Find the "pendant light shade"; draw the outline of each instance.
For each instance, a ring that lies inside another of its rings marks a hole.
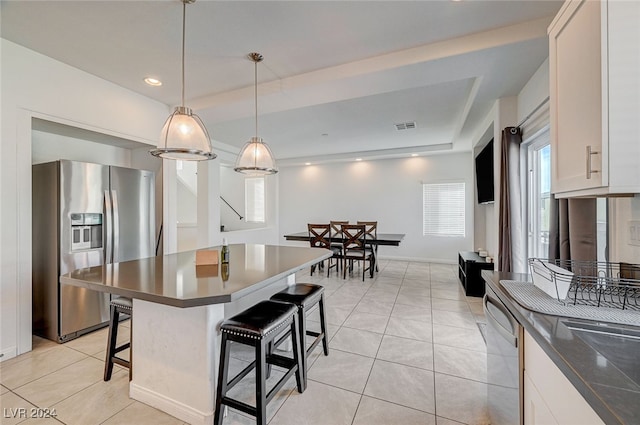
[[[273,155],[269,147],[263,142],[262,138],[256,137],[252,137],[244,146],[237,159],[234,169],[235,171],[247,174],[260,175],[274,174],[278,172]]]
[[[184,76],[185,62],[185,41],[186,5],[195,2],[195,0],[182,0],[183,4],[182,60],[182,106],[176,107],[172,115],[168,117],[163,127],[157,149],[151,150],[151,154],[165,159],[184,160],[210,160],[216,158],[217,154],[213,153],[210,138],[205,126],[199,117],[189,108],[184,106],[185,92]]]
[[[191,109],[186,107],[176,107],[174,113],[168,117],[162,130],[159,144],[157,149],[151,151],[151,154],[157,156],[167,159],[184,160],[207,160],[216,158],[216,154],[213,153],[209,136],[207,131],[204,125],[198,116],[192,113]]]
[[[247,142],[239,154],[234,169],[237,172],[253,175],[263,175],[274,174],[278,172],[274,157],[268,145],[264,142],[262,138],[258,137],[258,128],[257,89],[257,64],[263,60],[263,56],[258,53],[251,53],[247,56],[254,62],[255,76],[255,88],[254,92],[255,100],[255,123],[256,135]]]

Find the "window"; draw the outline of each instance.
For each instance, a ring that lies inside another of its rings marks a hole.
[[[603,262],[605,261],[609,261],[608,248],[608,220],[609,214],[607,198],[599,198],[596,200],[597,206],[597,232],[596,236],[597,240],[597,261]]]
[[[551,172],[550,156],[549,131],[547,130],[529,144],[527,149],[529,178],[527,190],[529,207],[528,212],[528,258],[547,258],[549,254],[550,194]]]
[[[245,218],[247,222],[261,223],[265,223],[265,199],[264,178],[260,177],[255,178],[245,178]]]
[[[465,182],[458,183],[447,183],[423,184],[423,235],[451,236],[460,237],[465,237]]]

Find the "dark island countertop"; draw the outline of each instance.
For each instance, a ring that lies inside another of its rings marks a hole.
[[[61,276],[62,283],[147,301],[183,308],[231,302],[273,283],[331,256],[331,251],[318,248],[294,247],[252,244],[233,244],[229,246],[230,260],[228,264],[213,266],[196,266],[195,261],[196,250],[80,269]],[[221,249],[221,247],[211,247],[206,249]]]
[[[595,344],[612,344],[606,335],[590,334],[590,344],[583,339],[577,333],[562,323],[568,319],[527,310],[516,302],[500,284],[500,280],[529,281],[527,275],[484,270],[481,275],[484,279],[524,328],[534,339],[606,424],[640,424],[640,383],[622,371],[598,351]],[[621,344],[613,349],[617,352],[617,362],[624,362],[640,372],[640,353],[634,345]]]

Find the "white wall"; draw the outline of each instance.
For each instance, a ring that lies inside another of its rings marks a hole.
[[[517,123],[521,122],[549,97],[550,90],[549,81],[549,60],[547,59],[541,65],[531,78],[525,85],[517,97]],[[523,140],[527,140],[527,138],[539,131],[544,127],[549,125],[549,103],[547,102],[536,111],[523,125]]]
[[[176,171],[177,177],[176,188],[177,210],[177,251],[180,252],[197,249],[198,245],[198,228],[197,224],[198,220],[197,216],[198,208],[198,187],[197,182],[198,178],[197,174],[198,162],[194,161],[181,161],[176,163]]]
[[[285,168],[280,171],[280,229],[282,234],[305,231],[307,223],[327,223],[331,220],[368,221],[378,221],[378,233],[402,233],[407,234],[399,247],[380,247],[380,256],[387,258],[409,259],[419,261],[456,262],[458,251],[471,249],[473,234],[473,181],[470,152],[421,157],[342,163]],[[444,181],[465,181],[467,194],[466,238],[422,236],[422,183],[434,183]]]
[[[95,131],[152,145],[169,111],[167,106],[0,38],[1,78],[0,188],[0,225],[2,229],[0,236],[0,352],[2,361],[31,349],[31,160],[32,118],[35,117]]]
[[[254,223],[246,221],[245,203],[245,181],[246,175],[234,171],[232,167],[220,166],[220,194],[243,218],[241,221],[238,216],[230,207],[220,200],[220,224],[225,226],[225,232],[241,230],[264,228],[273,225],[273,219],[276,216],[274,208],[276,206],[275,195],[275,186],[276,176],[266,176],[265,179],[266,212],[272,219],[272,223]],[[272,214],[268,214],[269,210]]]
[[[197,224],[197,193],[194,193],[179,181],[177,183],[177,199],[178,203],[177,208],[177,219],[179,224]]]
[[[32,133],[32,160],[33,164],[55,161],[61,159],[96,163],[126,167],[131,167],[131,150],[80,139],[60,135],[41,131],[34,130]]]
[[[176,195],[177,193],[177,252],[193,250],[198,248],[197,206],[198,202],[197,194],[194,194],[191,189],[185,186],[180,179],[177,182]]]

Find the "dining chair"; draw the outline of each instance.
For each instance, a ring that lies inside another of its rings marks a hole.
[[[365,225],[365,232],[367,236],[368,243],[373,252],[374,256],[375,271],[377,272],[379,271],[378,266],[377,253],[378,255],[378,246],[376,242],[377,240],[377,229],[378,221],[362,221],[358,220],[357,224]]]
[[[333,254],[328,260],[327,277],[332,267],[336,267],[337,270],[341,257],[341,248],[332,247],[329,239],[330,231],[330,224],[313,224],[307,223],[310,247],[315,248],[323,248],[331,250]],[[312,277],[315,269],[318,264],[322,265],[324,264],[324,260],[319,263],[312,265],[310,273]],[[332,260],[335,260],[335,264],[332,265]]]
[[[333,220],[329,222],[330,226],[330,233],[329,238],[331,242],[331,246],[332,250],[336,250],[340,252],[340,258],[342,253],[344,237],[342,230],[342,225],[349,224],[349,220]],[[340,260],[336,269],[339,274],[339,268]]]
[[[342,225],[342,229],[344,237],[342,254],[343,258],[343,279],[346,279],[347,265],[349,261],[349,267],[352,271],[354,261],[362,262],[364,263],[369,262],[369,267],[362,266],[362,280],[365,281],[365,273],[368,269],[371,278],[373,278],[373,250],[367,246],[367,235],[365,229],[365,225],[359,224],[347,225]]]

